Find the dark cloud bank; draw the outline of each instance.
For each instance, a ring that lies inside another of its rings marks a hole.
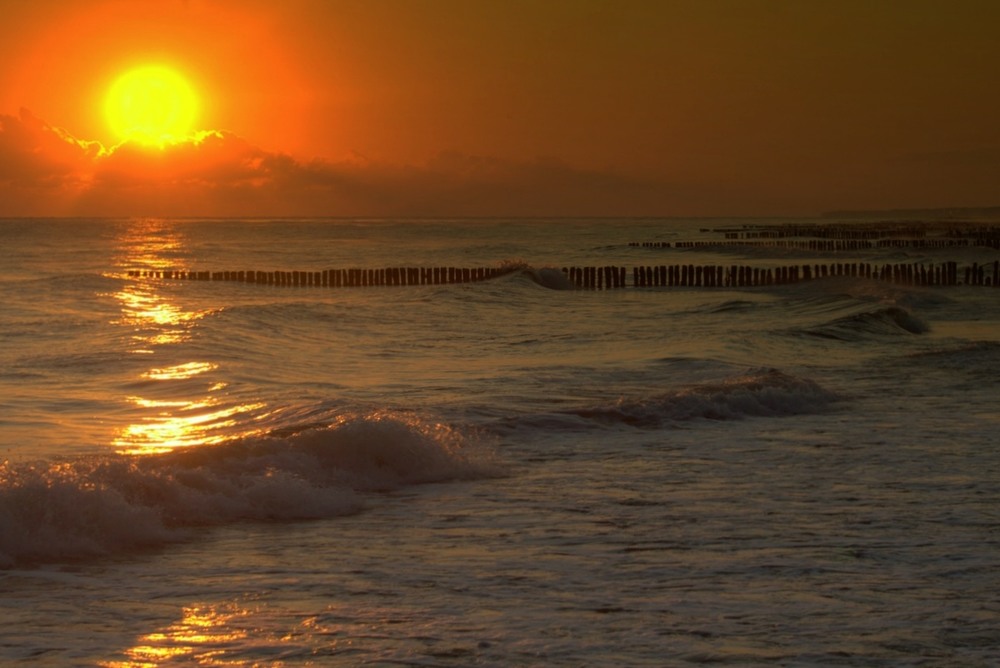
[[[0,215],[156,216],[302,216],[655,215],[663,212],[666,193],[662,185],[607,172],[582,170],[553,159],[518,162],[446,152],[422,165],[396,165],[357,159],[337,161],[297,159],[285,154],[266,151],[231,133],[223,131],[202,132],[196,139],[153,149],[125,142],[108,150],[96,142],[82,141],[21,109],[19,116],[0,115]]]

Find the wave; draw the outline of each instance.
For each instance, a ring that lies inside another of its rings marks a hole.
[[[540,268],[526,268],[523,273],[537,284],[548,289],[559,290],[575,290],[577,287],[561,269],[550,267],[544,267]]]
[[[842,317],[817,326],[803,329],[798,332],[811,336],[848,341],[858,341],[873,337],[915,334],[923,334],[929,331],[929,326],[907,310],[897,306],[887,306]]]
[[[718,382],[697,384],[644,399],[621,399],[609,404],[568,411],[568,414],[603,423],[632,425],[638,427],[653,428],[674,422],[680,422],[698,419],[719,420],[734,420],[752,417],[775,417],[817,413],[839,398],[811,380],[790,375],[774,369],[759,369]]]
[[[935,350],[916,352],[907,356],[907,361],[920,364],[928,368],[946,371],[950,374],[958,373],[975,377],[992,378],[1000,371],[1000,342],[992,341],[971,341],[964,343]]]
[[[705,310],[710,313],[725,313],[749,311],[759,308],[760,304],[756,302],[741,300],[729,300],[724,302],[707,306]]]
[[[101,456],[44,463],[0,463],[0,567],[12,567],[122,553],[163,545],[186,538],[194,528],[251,520],[302,520],[334,517],[359,512],[364,506],[362,494],[422,483],[496,476],[503,473],[490,451],[469,435],[445,425],[423,421],[413,416],[383,412],[343,417],[332,423],[308,425],[214,446],[200,446],[152,456]]]
[[[551,266],[535,267],[520,259],[507,259],[497,264],[502,275],[512,275],[526,278],[535,284],[545,288],[556,290],[574,290],[578,287],[560,268]]]
[[[0,285],[15,287],[20,292],[36,291],[63,290],[84,291],[105,289],[110,285],[115,285],[118,276],[109,273],[80,271],[72,272],[62,272],[60,268],[50,268],[50,273],[42,272],[36,275],[28,275],[22,274],[6,277],[0,280]]]
[[[510,274],[525,277],[534,283],[542,287],[555,290],[574,290],[578,287],[560,268],[548,266],[542,267],[534,267],[521,260],[509,259],[500,263],[499,266],[504,274]]]

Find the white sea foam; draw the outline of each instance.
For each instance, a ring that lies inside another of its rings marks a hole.
[[[201,446],[153,456],[95,456],[53,463],[5,464],[0,468],[0,565],[6,566],[121,552],[177,540],[193,527],[247,520],[292,520],[331,517],[357,512],[363,505],[361,493],[441,480],[473,478],[496,474],[500,469],[486,451],[452,428],[399,414],[379,413],[344,417],[330,425],[306,428],[286,436],[251,438],[213,446]]]

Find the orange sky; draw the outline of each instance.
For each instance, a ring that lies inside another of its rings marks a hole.
[[[991,0],[839,0],[833,3],[792,0],[79,0],[0,1],[0,215],[808,215],[831,209],[997,205],[1000,180],[1000,4]],[[116,144],[102,112],[102,99],[114,79],[130,67],[156,60],[183,72],[202,98],[199,130],[213,131],[201,140],[154,150]]]

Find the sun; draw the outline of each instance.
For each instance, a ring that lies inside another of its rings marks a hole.
[[[160,65],[146,65],[129,70],[116,79],[105,97],[104,106],[105,117],[112,131],[123,141],[135,141],[143,144],[163,146],[168,143],[181,140],[191,132],[199,109],[199,101],[193,88],[179,72],[169,67]]]

